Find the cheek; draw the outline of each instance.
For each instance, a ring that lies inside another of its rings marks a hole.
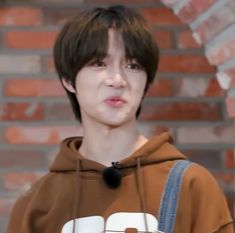
[[[90,97],[93,92],[94,94],[94,83],[92,83],[92,81],[88,78],[83,77],[79,77],[76,82],[76,92],[77,92],[76,94],[78,99],[90,98],[88,97]]]
[[[92,91],[86,91],[88,90],[86,82],[79,81],[75,84],[77,85],[76,88],[76,96],[78,101],[80,105],[81,106],[82,106],[88,102],[89,104],[91,96],[90,93],[92,93]]]
[[[141,97],[139,98],[142,98],[142,96],[144,93],[145,88],[147,79],[146,77],[142,77],[140,78],[139,78],[138,82],[136,82],[134,83],[134,87],[133,87],[136,93],[137,94]]]

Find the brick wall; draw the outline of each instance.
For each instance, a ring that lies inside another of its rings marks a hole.
[[[127,4],[140,10],[152,25],[154,35],[161,49],[161,59],[158,77],[149,91],[144,104],[139,126],[143,133],[148,136],[168,130],[174,134],[176,145],[188,155],[190,159],[199,163],[210,169],[215,176],[227,197],[232,213],[235,214],[235,126],[234,122],[235,112],[235,6],[234,0],[215,1],[207,0],[129,0]],[[69,104],[55,74],[51,53],[54,40],[58,31],[66,20],[81,9],[89,5],[106,5],[110,3],[126,3],[124,0],[4,0],[0,8],[0,120],[0,233],[5,232],[9,214],[15,198],[30,187],[33,182],[46,172],[49,165],[58,149],[57,145],[61,139],[70,136],[82,134],[79,124],[75,123]]]

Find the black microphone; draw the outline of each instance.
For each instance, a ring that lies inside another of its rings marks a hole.
[[[112,166],[110,167],[108,167],[103,170],[102,177],[104,181],[109,188],[115,189],[119,187],[121,183],[122,176],[120,168],[121,168],[119,162],[112,162]]]

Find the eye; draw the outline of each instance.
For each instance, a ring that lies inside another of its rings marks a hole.
[[[132,60],[128,61],[126,66],[128,69],[137,70],[142,70],[142,66],[135,60]]]
[[[137,63],[129,63],[131,64],[127,64],[127,68],[131,69],[140,70],[141,70],[141,66]]]
[[[105,67],[106,65],[104,61],[98,59],[93,61],[88,65],[92,66],[97,67]]]

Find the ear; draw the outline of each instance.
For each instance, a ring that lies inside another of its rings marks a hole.
[[[65,88],[70,92],[72,93],[76,93],[76,91],[73,86],[70,82],[63,78],[62,79],[62,83]]]

